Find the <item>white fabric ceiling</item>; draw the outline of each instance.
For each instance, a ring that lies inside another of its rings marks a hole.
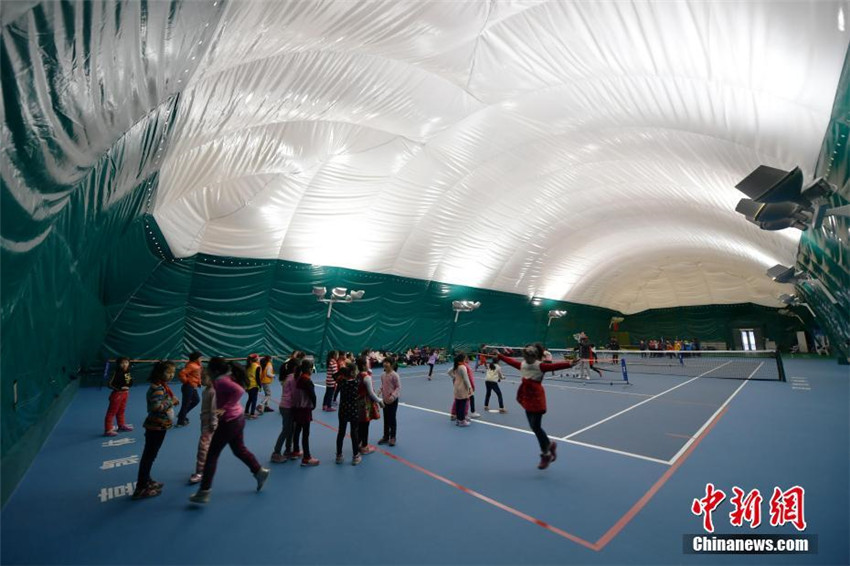
[[[197,253],[287,260],[352,268],[598,305],[629,313],[657,307],[746,302],[778,306],[777,295],[786,290],[765,277],[765,270],[776,263],[793,264],[800,232],[764,233],[733,211],[740,195],[733,186],[761,163],[786,169],[798,165],[811,177],[828,121],[849,37],[838,26],[839,2],[357,2],[295,2],[231,2],[227,6],[213,42],[183,95],[160,179],[155,216],[173,251],[180,257]]]

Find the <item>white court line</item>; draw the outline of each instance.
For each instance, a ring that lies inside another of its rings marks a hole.
[[[764,362],[760,362],[758,366],[717,410],[687,442],[683,446],[668,462],[672,466],[690,446],[714,420],[717,416],[731,401],[748,382],[753,375],[761,368]]]
[[[612,453],[648,461],[665,465],[669,465],[667,461],[605,447],[576,441],[570,440],[564,440],[560,438],[547,435],[552,440],[562,441],[571,444]],[[534,434],[532,431],[476,419],[472,422],[530,435]],[[400,402],[399,405],[410,408],[449,417],[450,413]]]
[[[673,387],[651,397],[597,422],[563,437],[562,440],[567,440],[574,436],[591,429],[655,399],[696,380],[733,362],[731,360],[725,363]]]
[[[591,387],[581,386],[560,385],[549,380],[545,384],[545,388],[572,389],[582,391],[589,391],[605,393],[645,397],[649,397],[652,395],[623,391],[614,391],[607,389],[596,389]],[[426,377],[428,374],[418,375],[400,375],[401,379],[420,377]],[[518,385],[521,382],[508,379],[507,378],[502,380],[507,383]],[[448,377],[445,373],[442,377]]]

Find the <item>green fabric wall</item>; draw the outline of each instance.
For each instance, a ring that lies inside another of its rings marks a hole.
[[[620,331],[629,333],[632,344],[636,344],[641,340],[658,339],[662,337],[669,339],[681,338],[686,339],[698,338],[703,342],[725,342],[729,348],[734,349],[735,342],[733,332],[735,328],[756,328],[761,329],[765,338],[776,342],[778,348],[782,351],[788,351],[796,342],[795,332],[804,328],[797,318],[780,315],[778,309],[751,304],[736,304],[734,305],[715,305],[648,310],[640,313],[625,316],[625,320],[620,326]]]
[[[827,218],[821,230],[807,230],[803,235],[799,249],[797,265],[800,269],[813,276],[826,286],[837,303],[833,303],[820,287],[808,284],[798,285],[798,290],[817,315],[815,324],[822,329],[841,358],[850,360],[850,274],[850,218]],[[839,190],[830,200],[830,207],[844,206],[850,203],[850,103],[850,53],[845,61],[830,120],[816,168],[816,175],[824,177]]]
[[[144,215],[156,186],[157,173],[182,80],[191,75],[197,42],[208,38],[223,7],[200,5],[187,14],[178,3],[150,2],[105,3],[87,2],[4,2],[0,50],[0,75],[2,79],[2,150],[0,188],[0,299],[2,330],[0,344],[0,448],[3,504],[73,395],[78,369],[95,363],[116,309],[144,282],[160,260],[147,249]],[[97,431],[99,418],[91,423]]]
[[[583,330],[593,336],[605,336],[610,317],[617,313],[611,310],[554,301],[531,302],[526,296],[353,270],[281,261],[248,260],[200,255],[192,258],[161,262],[127,303],[109,305],[110,311],[119,312],[107,335],[104,357],[129,356],[135,358],[182,357],[195,348],[207,355],[244,356],[251,352],[285,354],[295,349],[319,353],[328,307],[311,296],[312,286],[341,287],[366,291],[362,301],[335,305],[327,327],[327,348],[359,351],[366,347],[396,350],[416,345],[447,346],[454,317],[450,302],[462,299],[482,302],[480,310],[461,314],[453,335],[454,347],[475,347],[484,342],[516,345],[545,337],[548,309],[567,309],[570,315],[553,323],[546,340],[552,345],[565,346],[573,333]],[[152,246],[139,246],[125,260],[142,262]]]

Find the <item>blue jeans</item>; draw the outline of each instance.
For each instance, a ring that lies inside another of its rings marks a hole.
[[[182,396],[181,408],[178,415],[178,424],[184,424],[187,420],[187,415],[194,407],[198,405],[200,401],[200,397],[196,388],[188,384],[184,383],[181,388]]]

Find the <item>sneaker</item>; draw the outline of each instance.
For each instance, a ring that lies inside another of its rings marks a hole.
[[[189,500],[194,503],[203,504],[207,504],[210,500],[211,494],[211,490],[206,490],[200,489],[200,490],[191,496],[190,496]]]
[[[479,414],[480,413],[474,412],[469,415],[470,418],[479,418],[482,416]]]
[[[269,469],[261,467],[254,475],[257,482],[257,486],[256,491],[259,492],[262,488],[268,477],[270,473]]]
[[[457,426],[462,427],[468,427],[470,424],[471,423],[467,420],[457,421]]]
[[[154,497],[160,495],[162,492],[149,486],[141,489],[141,490],[137,488],[132,495],[132,500],[137,500]]]
[[[328,412],[328,410],[329,410],[327,406],[323,406],[322,409],[323,412]]]
[[[338,410],[333,407],[328,407],[327,413],[328,412],[335,412]]]
[[[550,462],[554,462],[557,458],[557,446],[556,444],[553,440],[549,445]]]
[[[450,420],[452,421],[456,421],[457,419],[456,420],[456,415],[451,415]]]
[[[156,490],[161,491],[164,486],[164,483],[156,481],[157,480],[150,479],[148,482],[148,487],[149,487]]]
[[[118,431],[121,432],[130,432],[134,430],[134,429],[133,425],[129,424],[124,424],[126,425],[120,426],[118,427]]]
[[[201,482],[202,478],[202,474],[197,473],[190,475],[189,483],[191,484],[195,484]]]
[[[541,458],[537,468],[542,470],[548,468],[549,465],[551,461],[551,457],[549,453],[547,452],[541,454]]]
[[[389,446],[395,446],[396,444],[396,439],[394,438],[390,438],[389,441]]]
[[[314,458],[310,458],[308,459],[303,459],[301,463],[302,468],[303,467],[310,467],[317,466],[321,463],[318,459]]]
[[[257,418],[256,416],[252,414],[248,414],[246,417],[246,419],[251,420],[253,420]]]
[[[361,454],[358,454],[354,456],[352,460],[352,465],[355,466],[361,463],[362,459],[363,458],[359,455]]]
[[[112,437],[117,436],[118,433],[116,431],[112,430],[104,432],[104,436],[108,437]]]
[[[362,447],[360,449],[360,455],[368,455],[374,453],[377,449],[376,447],[369,445],[368,446]]]
[[[279,453],[273,453],[270,458],[271,462],[276,463],[284,463],[289,459],[287,455],[277,454]]]
[[[484,406],[485,413],[486,412],[490,411],[489,410],[489,407],[488,406]]]
[[[267,413],[271,412],[275,412],[272,408],[268,407],[264,407],[264,412]]]
[[[378,443],[376,444],[381,445],[387,444],[388,440],[387,438],[381,438],[378,442]]]
[[[504,414],[508,412],[507,411],[505,408],[500,408],[499,410],[499,414],[500,413]]]
[[[189,423],[188,419],[183,421],[178,421],[175,426],[178,428],[187,426]]]
[[[344,456],[341,454],[340,454],[336,456],[335,461],[336,464],[340,464],[344,463]]]
[[[300,451],[295,451],[290,453],[289,452],[288,458],[294,460],[301,458],[304,454]],[[286,456],[286,453],[284,453],[284,456]]]

